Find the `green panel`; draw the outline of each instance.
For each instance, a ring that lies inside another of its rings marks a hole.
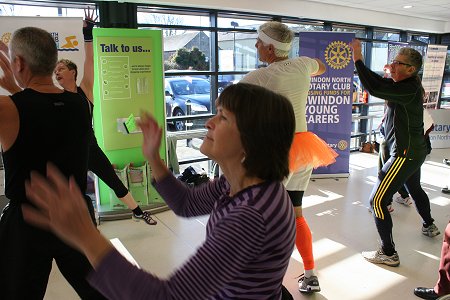
[[[127,121],[129,125],[133,123],[129,116],[139,116],[142,111],[149,111],[157,120],[160,125],[165,129],[165,112],[163,70],[162,31],[157,30],[118,29],[112,28],[94,28],[94,67],[95,73],[94,96],[95,101],[94,116],[94,131],[99,145],[113,164],[122,169],[130,163],[139,166],[146,162],[141,150],[142,136],[138,130],[128,134],[123,123]],[[145,191],[134,191],[130,188],[137,202],[142,204],[163,203],[159,196],[150,186],[144,185]],[[101,206],[100,210],[109,209],[120,202],[114,203],[109,202],[118,200],[106,185],[100,181],[99,190]],[[165,139],[162,139],[160,153],[162,158],[166,158],[166,148]]]

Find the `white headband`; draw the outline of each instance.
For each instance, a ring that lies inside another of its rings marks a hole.
[[[271,44],[277,49],[285,51],[289,51],[291,48],[291,42],[287,43],[280,42],[275,40],[264,33],[262,30],[259,29],[257,30],[258,34],[258,38],[263,42],[266,44]]]

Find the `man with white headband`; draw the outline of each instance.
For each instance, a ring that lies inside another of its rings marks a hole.
[[[319,281],[314,271],[314,260],[312,248],[312,234],[302,213],[302,199],[309,182],[313,168],[329,165],[334,162],[337,155],[326,143],[314,134],[307,131],[305,111],[311,76],[317,76],[323,74],[326,69],[325,65],[317,58],[302,57],[288,58],[294,36],[293,32],[285,25],[279,22],[273,21],[262,24],[258,30],[258,37],[255,45],[259,56],[259,60],[270,65],[251,72],[240,81],[262,86],[287,97],[293,105],[296,118],[296,132],[290,153],[290,167],[291,173],[284,183],[295,209],[296,219],[296,245],[303,261],[305,271],[299,280],[299,292],[310,293],[320,291]]]

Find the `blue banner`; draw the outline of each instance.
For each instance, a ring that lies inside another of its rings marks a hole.
[[[326,32],[299,32],[299,55],[320,59],[327,67],[326,72],[320,76],[312,76],[306,109],[306,117],[309,131],[313,132],[321,138],[339,154],[334,164],[314,170],[313,174],[342,175],[349,175],[350,140],[352,117],[352,99],[354,64],[352,59],[351,48],[347,45],[354,37],[354,33]]]

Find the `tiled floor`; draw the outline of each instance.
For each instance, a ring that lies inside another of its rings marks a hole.
[[[328,299],[332,300],[371,299],[417,299],[412,292],[415,286],[434,286],[437,279],[437,272],[442,238],[442,234],[434,238],[425,237],[420,233],[421,221],[413,206],[408,208],[394,202],[393,220],[394,224],[394,238],[401,262],[398,268],[374,265],[367,262],[360,255],[360,251],[375,249],[377,245],[377,235],[373,220],[367,208],[367,200],[376,174],[377,158],[375,154],[353,153],[350,158],[351,177],[342,179],[318,179],[311,181],[304,200],[304,213],[313,232],[314,248],[317,269],[322,291],[312,296],[301,295],[297,290],[296,277],[304,270],[297,250],[293,253],[288,271],[285,277],[284,283],[296,299]],[[156,214],[159,223],[155,226],[148,226],[141,222],[127,220],[104,222],[99,228],[108,238],[119,238],[141,267],[159,276],[166,277],[186,260],[203,241],[207,217],[189,220],[176,217],[171,211]],[[422,185],[431,200],[432,213],[438,227],[443,231],[450,218],[450,196],[441,193],[440,188],[444,185],[450,183],[450,167],[442,165],[442,158],[450,156],[449,149],[435,149],[422,168]],[[55,265],[52,272],[45,299],[51,300],[62,299],[77,299],[76,295],[63,278]]]

